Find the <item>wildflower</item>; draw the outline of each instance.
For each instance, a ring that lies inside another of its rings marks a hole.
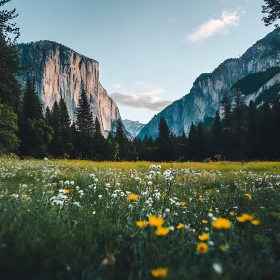
[[[248,200],[252,200],[252,196],[249,194],[245,194],[245,196],[246,196]]]
[[[223,273],[223,270],[221,265],[217,263],[213,263],[213,265],[212,266],[215,272],[220,275],[221,274]]]
[[[71,190],[65,189],[64,190],[64,194],[68,194],[70,191]]]
[[[210,235],[209,233],[203,233],[203,234],[198,236],[199,240],[204,241],[208,240],[208,239]]]
[[[222,245],[218,247],[220,248],[220,250],[224,252],[228,250],[228,246],[226,245]]]
[[[230,216],[234,216],[236,214],[232,211],[229,212]]]
[[[130,201],[134,201],[138,200],[139,196],[133,193],[129,194],[128,198]]]
[[[204,219],[205,220],[202,220],[203,225],[204,224],[207,224],[208,222],[208,221]]]
[[[206,243],[202,242],[201,241],[198,245],[197,244],[196,251],[200,253],[200,254],[204,254],[208,252],[208,245]]]
[[[239,217],[237,218],[238,222],[239,222],[243,223],[248,222],[253,220],[253,216],[249,214],[243,213],[245,214],[243,214]]]
[[[223,218],[219,218],[217,219],[212,221],[212,226],[217,229],[220,230],[225,229],[229,229],[231,226],[231,222],[227,219]]]
[[[154,278],[164,278],[166,277],[168,273],[168,269],[166,268],[159,268],[151,270],[151,273]]]
[[[106,258],[102,261],[101,265],[103,266],[114,265],[116,260],[113,254],[108,252],[106,254]]]
[[[185,204],[186,206],[186,202],[180,202],[180,205],[184,206]]]
[[[250,222],[255,226],[259,226],[261,224],[260,220],[255,219]]]
[[[147,225],[147,224],[146,220],[141,220],[143,221],[136,221],[136,225],[140,228],[146,227]]]
[[[199,201],[203,201],[205,199],[203,197],[199,197],[198,199]]]
[[[157,236],[165,236],[169,233],[170,229],[171,228],[165,228],[160,226],[160,227],[157,228],[156,233]]]
[[[181,223],[180,222],[176,228],[178,229],[178,230],[183,228],[184,226],[185,225]]]
[[[157,227],[161,227],[163,225],[164,221],[165,220],[161,217],[157,217],[153,215],[149,216],[149,224],[152,226]]]

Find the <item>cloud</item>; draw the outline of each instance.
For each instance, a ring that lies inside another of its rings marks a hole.
[[[204,23],[199,27],[191,34],[188,36],[188,40],[194,43],[200,42],[205,40],[214,35],[220,32],[222,32],[226,35],[228,32],[227,27],[232,26],[237,26],[239,25],[240,17],[237,11],[230,12],[224,11],[222,14],[220,19],[210,19]]]
[[[143,93],[138,95],[130,93],[124,92],[116,92],[109,95],[118,103],[116,104],[121,104],[126,106],[129,107],[140,109],[146,109],[152,111],[160,111],[172,103],[172,101],[163,100],[157,97],[153,96],[145,95],[148,93]]]

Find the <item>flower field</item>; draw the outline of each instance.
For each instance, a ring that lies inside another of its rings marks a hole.
[[[21,160],[3,157],[0,161],[0,259],[1,279],[163,279],[279,279],[280,271],[280,163],[174,163],[152,164],[143,162],[135,163],[99,163],[83,161]]]

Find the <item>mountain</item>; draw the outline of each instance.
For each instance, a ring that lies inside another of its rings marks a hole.
[[[138,121],[133,121],[129,120],[125,119],[127,120],[123,120],[123,123],[126,129],[133,137],[133,138],[137,136],[138,134],[142,129],[145,125],[146,124],[142,124]]]
[[[280,65],[280,28],[276,28],[273,32],[269,33],[266,37],[259,41],[246,51],[240,58],[230,59],[225,61],[211,73],[206,73],[199,76],[194,83],[189,93],[179,100],[174,102],[152,118],[150,122],[142,129],[138,136],[143,139],[146,134],[156,139],[158,132],[158,123],[161,116],[165,117],[171,131],[177,135],[182,134],[183,130],[188,134],[192,121],[197,124],[207,118],[213,117],[216,111],[219,107],[220,102],[224,93],[234,89],[234,85],[246,77],[245,84],[250,84],[251,79],[250,74],[256,74],[261,72],[262,79],[258,85],[251,88],[249,92],[243,92],[246,97],[246,102],[259,98],[258,102],[262,103],[262,99],[266,96],[265,90],[269,90],[271,86],[276,86],[280,79],[278,68]],[[253,80],[257,80],[260,78],[254,75]],[[276,95],[278,89],[274,88]]]
[[[40,100],[45,110],[47,106],[51,109],[55,101],[59,101],[61,97],[65,99],[71,119],[75,122],[76,118],[75,111],[77,107],[81,87],[83,84],[87,91],[93,117],[99,119],[101,125],[102,131],[105,136],[114,128],[116,120],[120,118],[119,110],[113,99],[109,96],[107,92],[102,86],[99,80],[99,63],[95,60],[91,59],[79,54],[71,49],[55,42],[49,41],[40,41],[35,43],[23,44],[19,44],[17,47],[20,59],[20,65],[27,67],[19,78],[20,83],[24,85],[28,77],[35,81],[37,92]]]

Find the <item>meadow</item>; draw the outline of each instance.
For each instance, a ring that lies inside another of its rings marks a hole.
[[[279,279],[280,270],[280,163],[270,162],[237,163],[227,162],[191,163],[103,162],[60,160],[21,160],[6,157],[0,159],[0,261],[1,279],[81,279],[85,280],[112,279]]]

